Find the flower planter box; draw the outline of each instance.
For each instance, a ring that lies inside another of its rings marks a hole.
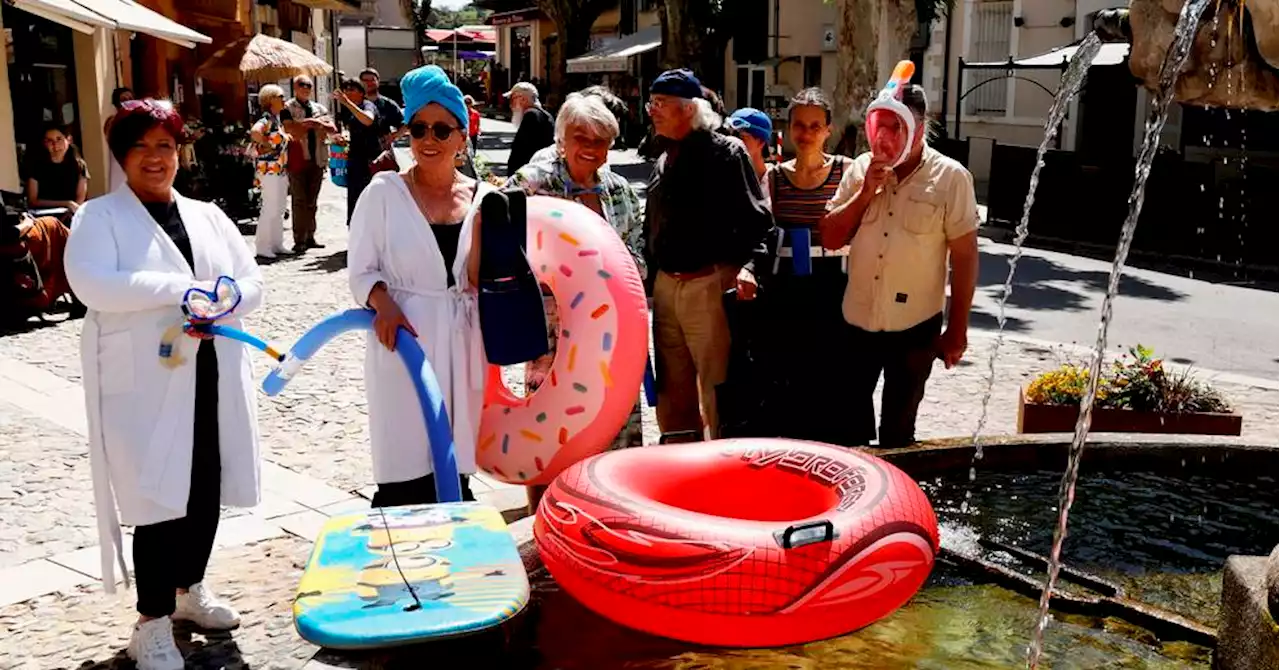
[[[1161,413],[1094,407],[1092,414],[1090,432],[1116,432],[1170,434],[1229,435],[1236,436],[1241,434],[1243,416],[1233,413]],[[1017,429],[1019,433],[1037,433],[1074,432],[1079,410],[1078,406],[1064,405],[1044,405],[1028,403],[1025,398],[1025,390],[1020,389]]]

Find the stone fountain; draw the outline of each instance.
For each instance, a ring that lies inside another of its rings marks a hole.
[[[1280,66],[1280,0],[1221,0],[1210,4],[1204,16],[1186,65],[1176,84],[1175,99],[1183,103],[1217,107],[1273,111],[1277,109],[1280,84],[1276,71]],[[1131,43],[1130,68],[1133,74],[1154,91],[1157,86],[1160,66],[1173,40],[1174,30],[1184,0],[1132,0],[1127,9],[1103,10],[1095,20],[1095,29],[1105,41],[1124,41]]]
[[[1280,107],[1280,77],[1280,0],[1221,0],[1210,4],[1201,20],[1188,60],[1174,87],[1174,96],[1179,102],[1213,107],[1273,111]],[[1278,547],[1269,557],[1232,556],[1226,563],[1219,636],[1214,663],[1220,670],[1243,670],[1277,666],[1276,573]],[[1133,0],[1127,9],[1104,10],[1095,17],[1095,32],[1106,41],[1130,42],[1130,71],[1151,90],[1157,89],[1160,67],[1169,49],[1184,0]]]

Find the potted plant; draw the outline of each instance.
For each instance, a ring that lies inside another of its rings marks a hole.
[[[1240,435],[1242,420],[1218,391],[1194,378],[1190,371],[1169,372],[1151,350],[1138,344],[1104,370],[1097,389],[1090,430],[1097,432],[1172,433],[1219,435]],[[1088,382],[1088,368],[1083,366],[1068,364],[1039,376],[1024,390],[1020,390],[1018,433],[1070,432],[1074,430],[1081,400]]]

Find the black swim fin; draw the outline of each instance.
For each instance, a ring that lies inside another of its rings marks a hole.
[[[535,360],[549,352],[547,325],[540,288],[526,255],[527,217],[525,193],[517,188],[488,194],[481,201],[481,259],[479,273],[479,310],[486,355],[489,362],[496,365],[511,365]]]

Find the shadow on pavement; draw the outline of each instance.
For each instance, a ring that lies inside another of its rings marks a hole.
[[[233,632],[219,631],[201,631],[179,623],[174,626],[174,638],[186,661],[186,668],[197,670],[251,670],[252,666],[243,658],[241,651],[233,637]],[[112,657],[99,661],[86,661],[77,666],[77,670],[135,670],[136,664],[127,657],[125,650],[121,649]],[[199,633],[202,639],[193,639],[193,633]]]
[[[331,273],[340,271],[346,269],[347,265],[347,251],[343,250],[331,254],[326,256],[308,258],[306,263],[301,269],[307,272],[320,272]]]
[[[537,605],[531,602],[525,611],[499,627],[461,637],[376,651],[345,651],[320,649],[302,670],[351,670],[373,668],[380,670],[416,670],[429,667],[470,668],[502,668],[535,667],[537,654],[532,636],[531,612]]]
[[[1023,256],[1019,261],[1014,278],[1013,291],[1008,301],[1009,305],[1032,310],[1056,310],[1079,311],[1093,308],[1096,297],[1090,293],[1105,294],[1110,271],[1073,268],[1051,260],[1035,256]],[[1124,296],[1163,301],[1179,301],[1187,298],[1186,294],[1152,282],[1146,279],[1126,275],[1121,277],[1120,292]],[[978,286],[993,287],[997,299],[1008,273],[1008,255],[981,250]],[[1062,284],[1076,284],[1079,291],[1070,290]]]
[[[970,313],[970,327],[984,330],[999,330],[997,315],[993,312],[989,312],[978,306],[973,306]],[[1006,315],[1005,331],[1012,332],[1025,332],[1030,330],[1030,325],[1026,320]],[[1015,296],[1018,288],[1015,287]]]

